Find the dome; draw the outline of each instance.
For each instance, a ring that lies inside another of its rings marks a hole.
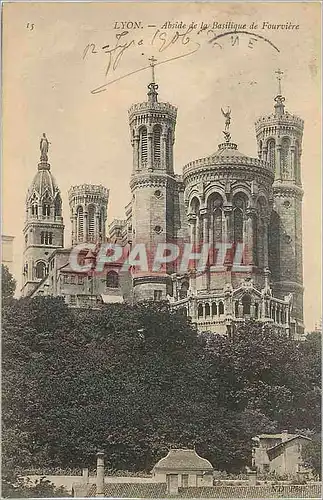
[[[52,174],[49,169],[39,169],[35,176],[31,185],[28,192],[28,198],[35,193],[41,198],[47,192],[50,197],[54,198],[56,194],[59,190],[55,180]]]
[[[195,450],[191,449],[173,449],[168,452],[167,456],[161,459],[157,463],[154,467],[154,471],[163,469],[172,470],[198,470],[200,471],[213,470],[213,466],[208,460],[201,457],[197,454]]]
[[[216,152],[209,156],[210,158],[215,157],[220,157],[218,156],[225,157],[246,157],[248,156],[242,153],[237,149],[237,144],[228,142],[230,143],[225,142],[227,143],[219,144],[218,149]]]

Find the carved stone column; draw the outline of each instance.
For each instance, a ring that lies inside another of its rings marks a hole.
[[[72,216],[71,220],[72,224],[72,245],[74,245],[76,243],[77,239],[77,217],[76,213]]]
[[[245,249],[244,254],[246,258],[246,260],[245,264],[248,265],[254,265],[253,254],[253,220],[255,213],[254,209],[248,209],[246,213],[246,217],[244,221],[244,241]]]
[[[269,216],[265,216],[263,219],[263,253],[264,251],[263,257],[263,261],[264,269],[268,268],[268,232],[269,220],[270,220]]]
[[[297,180],[297,174],[295,171],[295,147],[293,144],[290,148],[290,179],[293,180]]]
[[[84,210],[83,215],[83,241],[88,241],[88,212]]]
[[[96,242],[100,241],[100,216],[99,212],[96,212],[95,215],[95,223],[94,238],[94,242]]]
[[[196,220],[197,218],[195,214],[188,214],[188,221],[190,225],[190,242],[194,247],[196,244]]]
[[[276,147],[275,156],[275,164],[276,176],[275,174],[276,179],[280,179],[282,178],[281,173],[281,146],[279,143]]]
[[[203,243],[207,243],[209,242],[208,225],[208,217],[207,208],[201,208],[200,211],[200,216],[202,220],[202,239]]]
[[[167,135],[163,133],[161,136],[161,167],[164,171],[168,171],[167,164],[166,151],[167,147],[166,142],[167,144]]]

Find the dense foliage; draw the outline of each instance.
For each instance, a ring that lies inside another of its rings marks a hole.
[[[302,455],[304,459],[306,465],[313,470],[314,474],[318,476],[321,480],[322,472],[322,443],[321,434],[318,433],[312,436],[312,441],[307,443],[304,447]]]
[[[13,298],[15,292],[16,286],[16,282],[12,275],[11,274],[7,266],[4,266],[2,263],[1,268],[1,291],[2,301],[5,302]]]
[[[166,303],[154,303],[131,306],[120,304],[106,305],[97,310],[70,310],[61,298],[39,297],[11,300],[3,309],[2,367],[3,441],[3,471],[40,467],[77,467],[94,465],[96,449],[104,449],[108,468],[134,470],[148,470],[172,446],[193,447],[220,469],[236,471],[251,460],[251,437],[258,433],[287,429],[291,432],[301,428],[319,432],[320,426],[320,342],[314,333],[305,342],[297,343],[255,323],[244,324],[235,334],[234,340],[209,334],[198,335],[186,316],[170,310]]]

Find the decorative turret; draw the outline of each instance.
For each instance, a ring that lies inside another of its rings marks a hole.
[[[278,69],[278,93],[275,98],[274,112],[267,116],[260,117],[255,124],[259,158],[269,162],[272,167],[275,167],[275,181],[281,181],[288,182],[301,187],[300,159],[301,157],[301,146],[304,123],[302,119],[297,116],[291,114],[285,110],[285,97],[283,97],[281,87],[281,78],[282,72]]]
[[[285,98],[282,94],[281,79],[283,71],[276,71],[278,82],[278,93],[274,100],[274,112],[267,116],[260,117],[255,124],[259,158],[267,161],[274,170],[275,178],[273,186],[274,202],[274,209],[271,216],[269,239],[269,266],[272,274],[273,290],[276,295],[282,299],[289,294],[293,294],[293,301],[292,320],[294,324],[291,333],[295,335],[303,333],[303,280],[302,257],[302,199],[303,193],[301,179],[301,156],[302,138],[304,122],[297,116],[290,114],[285,108]]]
[[[155,75],[154,70],[156,59],[150,58],[152,73],[151,81],[148,86],[148,101],[136,104],[129,109],[129,120],[133,150],[133,174],[140,172],[165,172],[173,174],[173,146],[175,139],[175,130],[177,111],[175,107],[168,103],[158,102],[158,86],[155,82]]]
[[[44,133],[40,141],[40,161],[38,164],[38,170],[27,193],[26,202],[26,219],[24,229],[25,246],[24,255],[22,295],[28,295],[36,288],[37,284],[46,277],[48,270],[48,263],[49,257],[54,249],[63,247],[64,226],[62,215],[62,203],[60,191],[52,174],[48,160],[49,141]]]
[[[69,204],[71,213],[72,233],[72,245],[76,245],[83,242],[91,242],[98,243],[106,241],[106,231],[107,209],[109,194],[109,190],[101,185],[92,185],[85,184],[77,186],[72,186],[69,191]]]

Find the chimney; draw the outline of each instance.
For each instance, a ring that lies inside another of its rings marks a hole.
[[[88,468],[83,468],[82,470],[82,474],[83,482],[84,484],[88,484],[89,482],[89,472]]]
[[[166,483],[167,487],[166,491],[167,495],[178,495],[178,485],[179,481],[178,474],[167,474],[166,477]]]
[[[98,451],[97,454],[97,467],[96,488],[96,496],[99,497],[104,497],[104,452],[102,451]]]
[[[284,442],[288,440],[288,430],[282,430],[281,434],[282,436],[282,442]]]

